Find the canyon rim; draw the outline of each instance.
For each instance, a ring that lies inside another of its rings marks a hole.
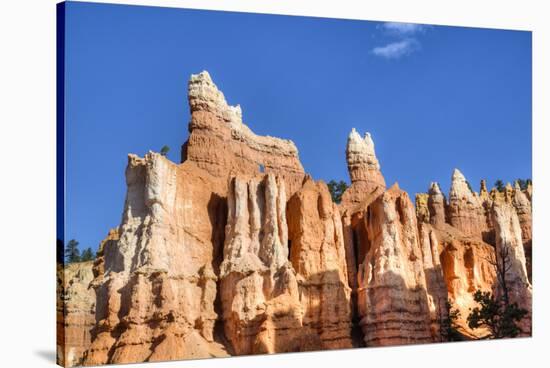
[[[449,167],[451,186],[447,196],[436,182],[426,184],[426,191],[412,197],[395,183],[386,183],[383,173],[384,157],[376,157],[375,137],[350,127],[348,141],[334,143],[342,146],[342,165],[347,165],[351,183],[336,204],[326,183],[312,178],[299,159],[299,147],[290,140],[253,133],[254,122],[245,125],[240,105],[231,106],[206,70],[190,77],[187,90],[190,113],[188,140],[181,145],[181,163],[172,162],[161,153],[149,152],[142,157],[129,153],[125,175],[127,188],[121,223],[106,232],[95,259],[58,266],[58,364],[66,366],[145,362],[216,357],[444,342],[453,340],[449,334],[450,327],[464,341],[487,337],[487,328],[472,328],[467,317],[477,305],[475,291],[503,294],[502,279],[507,297],[527,313],[519,322],[519,336],[531,336],[531,265],[532,243],[531,217],[532,185],[516,183],[490,189],[484,181],[476,193],[458,168]],[[504,260],[505,272],[498,272]]]

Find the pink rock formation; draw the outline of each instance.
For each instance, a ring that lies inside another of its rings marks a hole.
[[[453,307],[460,312],[460,318],[456,321],[462,333],[473,338],[484,336],[485,330],[473,330],[469,329],[466,319],[472,308],[478,306],[473,297],[473,293],[478,290],[485,291],[492,291],[496,279],[494,266],[490,262],[495,256],[494,248],[478,238],[465,235],[459,230],[447,224],[438,228],[436,233],[440,244],[440,260],[449,298]]]
[[[272,173],[284,178],[287,192],[290,196],[300,187],[304,176],[304,171],[298,157],[298,150],[292,141],[266,136],[260,136],[255,134],[243,123],[241,107],[228,105],[223,94],[213,82],[208,72],[204,71],[196,75],[191,75],[188,90],[191,119],[189,126],[189,139],[184,145],[182,151],[182,162],[187,161],[195,162],[199,166],[215,176],[222,177],[239,174],[249,175],[262,172]]]
[[[441,227],[446,221],[445,209],[446,211],[446,201],[444,196],[441,191],[439,184],[435,182],[432,182],[429,189],[428,196],[428,209],[430,217],[429,222],[436,227]]]
[[[304,328],[308,329],[310,334],[319,336],[322,342],[321,349],[342,348],[352,347],[351,332],[351,290],[348,284],[348,277],[344,244],[340,214],[337,206],[332,200],[326,184],[322,182],[315,183],[312,179],[308,179],[300,190],[293,195],[287,206],[287,211],[290,251],[290,259],[297,274],[301,302],[304,313],[303,320]]]
[[[126,171],[127,193],[122,223],[101,244],[98,258],[88,272],[69,277],[78,281],[68,287],[69,300],[64,305],[73,311],[60,330],[68,352],[60,354],[67,364],[78,364],[82,356],[84,365],[182,359],[240,354],[269,353],[351,347],[360,345],[377,346],[444,341],[442,321],[448,316],[444,304],[448,296],[461,313],[459,323],[464,334],[475,337],[481,332],[468,330],[465,320],[474,303],[472,293],[477,290],[492,290],[496,282],[494,269],[489,260],[496,257],[494,247],[484,242],[489,232],[496,233],[496,249],[510,249],[515,263],[509,277],[512,297],[530,305],[530,289],[521,244],[530,238],[530,191],[507,188],[505,192],[488,191],[483,183],[479,196],[471,191],[463,175],[455,169],[448,205],[437,183],[432,183],[428,194],[418,194],[416,211],[407,194],[395,185],[387,191],[370,135],[361,136],[353,129],[347,143],[346,157],[352,184],[343,195],[340,206],[333,203],[325,183],[314,181],[305,174],[292,141],[254,134],[242,121],[241,107],[230,107],[206,71],[192,76],[188,86],[191,115],[188,140],[182,148],[182,164],[174,164],[159,154],[149,153],[142,158],[130,154]],[[81,290],[90,280],[92,289]],[[75,293],[90,298],[79,300]],[[83,331],[92,327],[90,337]]]
[[[358,306],[366,346],[381,346],[416,343],[425,343],[433,341],[430,313],[427,294],[422,252],[418,239],[418,231],[414,208],[407,195],[395,185],[369,206],[367,222],[368,226],[369,248],[365,258],[360,264],[358,274]]]
[[[517,303],[520,307],[529,311],[529,315],[520,322],[520,326],[523,336],[531,336],[531,330],[532,287],[529,281],[526,266],[526,261],[521,234],[520,222],[513,206],[509,203],[495,202],[493,209],[493,221],[495,225],[496,241],[496,260],[499,267],[505,271],[499,275],[497,286],[497,291],[501,296],[505,291],[511,303]]]
[[[283,181],[271,174],[261,179],[257,178],[245,179],[237,177],[231,180],[228,198],[229,209],[223,260],[220,273],[221,281],[221,297],[225,334],[236,354],[270,353],[300,350],[302,341],[302,311],[295,272],[288,259],[288,240],[285,209],[286,205],[286,195]]]
[[[532,237],[532,216],[531,203],[526,193],[523,192],[519,186],[520,185],[516,182],[513,192],[512,201],[513,206],[518,216],[519,221],[521,229],[521,233],[523,244],[530,244]]]
[[[380,170],[380,166],[377,158],[375,154],[374,144],[369,133],[365,133],[363,139],[356,130],[352,129],[347,142],[346,154],[348,169],[351,181],[351,185],[342,196],[342,204],[343,208],[349,207],[347,206],[360,204],[367,196],[376,191],[384,190],[386,186],[385,181]]]
[[[419,240],[422,253],[423,266],[426,279],[426,288],[428,300],[428,305],[430,313],[430,329],[433,341],[445,341],[446,337],[445,322],[448,317],[447,303],[448,299],[448,292],[443,273],[440,261],[440,244],[437,234],[437,230],[430,225],[424,222],[419,222]]]
[[[481,202],[477,194],[472,191],[462,173],[456,168],[453,173],[449,199],[448,213],[447,217],[450,224],[467,235],[475,236],[481,239],[483,238],[483,233],[488,230]]]
[[[76,366],[81,364],[83,356],[89,347],[91,342],[91,331],[95,323],[95,293],[89,286],[93,279],[92,262],[86,262],[74,263],[64,266],[59,266],[57,275],[58,289],[58,307],[57,314],[58,332],[57,341],[58,353],[57,360],[58,364],[65,366]]]
[[[430,214],[428,206],[429,195],[425,193],[417,193],[415,196],[415,200],[416,216],[419,222],[423,222],[428,223],[430,222]]]
[[[217,181],[191,164],[175,165],[159,154],[149,153],[142,159],[130,154],[126,175],[128,189],[122,223],[119,229],[119,241],[107,243],[103,250],[103,264],[96,267],[99,273],[94,282],[97,297],[96,324],[93,341],[84,362],[87,366],[110,363],[124,363],[228,355],[222,345],[214,343],[213,329],[217,316],[214,310],[214,301],[216,297],[216,277],[213,270],[213,258],[219,245],[218,232],[223,230],[223,225],[210,220],[220,215],[224,217],[223,205],[216,194]]]

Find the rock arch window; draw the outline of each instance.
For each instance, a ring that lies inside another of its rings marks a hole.
[[[259,164],[259,171],[260,173],[264,173],[265,172],[265,168],[263,164]]]

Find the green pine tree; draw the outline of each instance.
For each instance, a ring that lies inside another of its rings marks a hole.
[[[341,180],[342,181],[337,182],[334,180],[330,180],[327,185],[332,198],[333,202],[337,203],[341,203],[342,196],[345,191],[348,187],[347,183]]]
[[[504,192],[505,188],[504,182],[500,179],[496,180],[494,185],[498,192]]]
[[[80,260],[82,262],[89,261],[94,259],[94,254],[91,248],[89,247],[82,252],[82,254]]]
[[[80,257],[79,242],[74,239],[71,239],[67,244],[65,248],[65,256],[67,263],[73,263],[78,262],[80,261]]]
[[[161,148],[160,153],[163,156],[167,156],[168,152],[170,151],[170,147],[166,145],[165,145]]]
[[[511,337],[516,337],[522,332],[518,324],[528,313],[528,311],[519,307],[517,303],[513,303],[510,299],[509,295],[510,291],[506,275],[512,266],[508,248],[503,247],[499,251],[497,257],[489,262],[495,267],[498,286],[498,296],[489,291],[485,292],[478,290],[474,293],[474,301],[480,305],[472,310],[467,318],[468,326],[473,329],[480,328],[486,328],[489,332],[482,339],[495,339]]]

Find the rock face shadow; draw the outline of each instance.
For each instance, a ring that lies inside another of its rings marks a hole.
[[[37,350],[33,352],[34,354],[35,355],[43,359],[44,361],[55,364],[56,362],[56,352],[53,350]]]

